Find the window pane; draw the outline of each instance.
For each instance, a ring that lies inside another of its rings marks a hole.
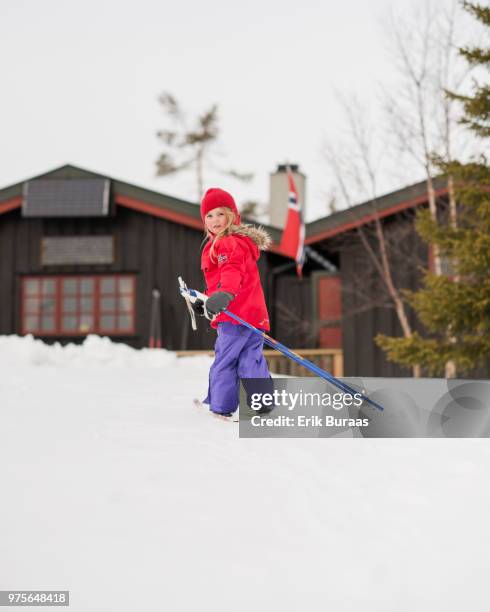
[[[115,278],[113,277],[103,277],[101,281],[100,286],[101,293],[109,294],[114,293],[115,293],[116,289],[115,282]]]
[[[122,293],[131,293],[133,289],[133,279],[131,278],[124,277],[119,279],[119,292]]]
[[[116,307],[116,299],[113,297],[106,297],[101,299],[101,310],[104,311],[114,311]]]
[[[80,306],[81,312],[86,313],[91,313],[93,310],[93,298],[91,297],[85,297],[80,300]]]
[[[76,312],[77,310],[77,306],[78,300],[75,298],[66,298],[66,296],[63,300],[63,311],[66,312]]]
[[[445,256],[441,256],[440,259],[441,266],[441,270],[443,275],[453,275],[454,273],[454,268],[453,263],[449,257]]]
[[[29,298],[24,301],[25,307],[25,312],[30,314],[37,313],[40,309],[40,300],[36,298]]]
[[[118,328],[122,331],[126,331],[131,329],[132,327],[132,318],[130,315],[126,315],[122,314],[124,315],[119,315],[118,320]]]
[[[133,301],[131,296],[120,296],[118,302],[120,312],[121,311],[131,311],[132,309],[132,303]]]
[[[53,294],[55,291],[55,283],[54,279],[43,279],[42,282],[42,291],[44,295],[49,294]]]
[[[55,309],[55,300],[53,299],[48,298],[44,298],[42,302],[42,303],[41,307],[43,314],[54,313]]]
[[[82,278],[80,282],[80,290],[83,295],[87,295],[95,293],[94,292],[94,279],[90,278]]]
[[[33,332],[37,331],[37,322],[38,320],[36,316],[26,316],[24,319],[24,328],[26,332]]]
[[[100,328],[103,330],[113,330],[115,327],[115,316],[113,315],[102,315],[100,319]]]
[[[41,330],[44,331],[54,331],[55,327],[54,316],[48,315],[46,315],[41,318]]]
[[[77,329],[77,319],[75,316],[71,316],[67,315],[69,316],[63,316],[62,321],[62,326],[64,331],[73,331]]]
[[[40,292],[40,283],[38,279],[29,279],[24,282],[24,286],[26,295],[34,295]]]
[[[80,320],[79,331],[86,333],[94,329],[94,321],[93,316],[89,315],[82,315]]]
[[[78,283],[78,279],[64,279],[63,282],[63,293],[66,294],[73,294],[77,292]]]

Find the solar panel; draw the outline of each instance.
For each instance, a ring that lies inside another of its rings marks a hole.
[[[92,217],[107,216],[109,212],[109,201],[110,181],[106,179],[35,179],[24,184],[24,196],[22,210],[22,216],[27,217]]]
[[[112,264],[114,260],[113,236],[97,235],[99,236],[66,236],[46,237],[42,239],[41,248],[41,262],[42,266],[53,265],[82,264]]]

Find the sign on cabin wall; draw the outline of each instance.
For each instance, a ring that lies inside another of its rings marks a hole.
[[[98,236],[74,236],[46,237],[41,240],[41,265],[45,266],[54,265],[87,264],[112,264],[114,261],[114,241],[113,236],[108,235]]]

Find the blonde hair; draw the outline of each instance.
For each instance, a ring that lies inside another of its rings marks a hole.
[[[240,227],[234,223],[235,214],[230,208],[226,207],[220,207],[212,210],[218,210],[224,212],[226,217],[227,222],[225,228],[215,235],[210,232],[205,228],[205,234],[211,241],[210,253],[210,257],[211,261],[215,261],[215,248],[218,241],[222,238],[229,235],[234,231]]]

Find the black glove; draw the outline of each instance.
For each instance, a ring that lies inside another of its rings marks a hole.
[[[191,304],[192,307],[197,316],[205,316],[204,308],[204,304],[203,300],[199,299],[195,299],[197,300]]]
[[[233,294],[223,291],[219,291],[214,293],[207,299],[206,304],[206,308],[209,314],[213,316],[221,312],[226,309],[235,296]]]

